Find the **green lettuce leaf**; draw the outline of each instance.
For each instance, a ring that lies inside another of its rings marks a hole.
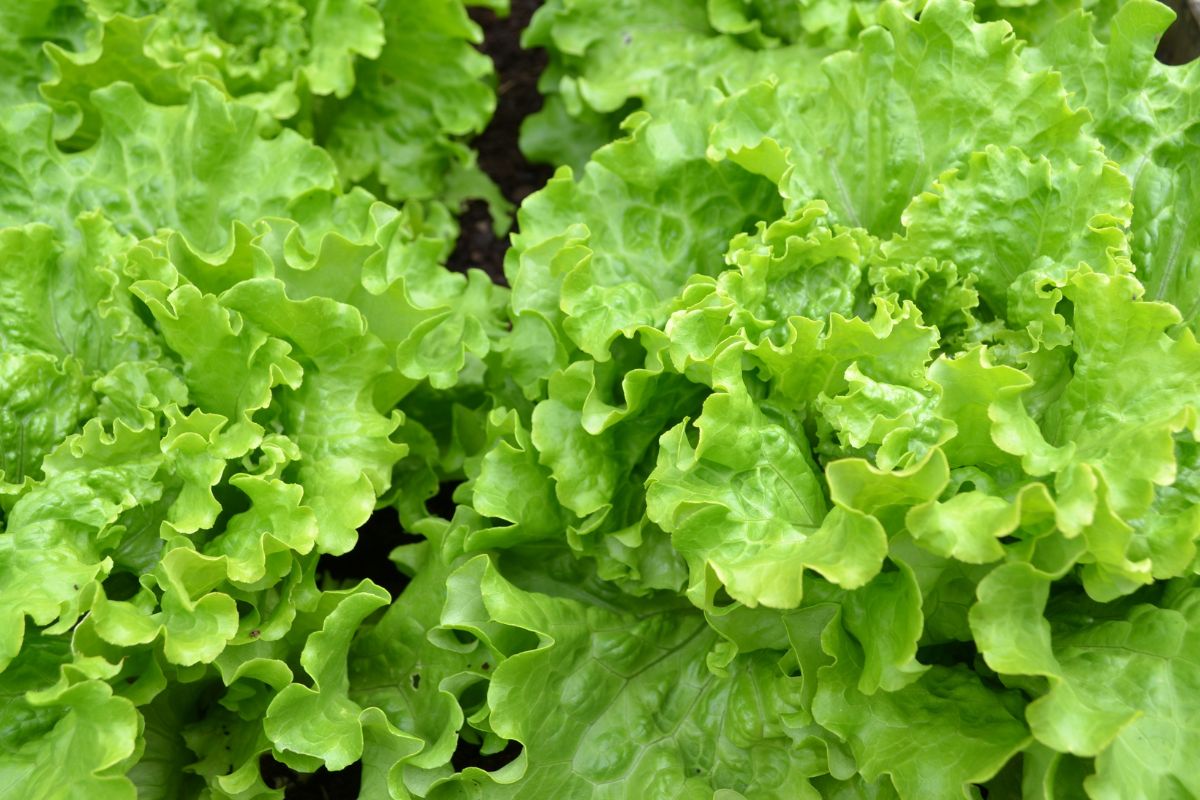
[[[1194,776],[1183,764],[1197,734],[1177,712],[1187,706],[1186,693],[1197,677],[1192,652],[1200,640],[1196,632],[1196,592],[1184,583],[1169,588],[1160,605],[1130,604],[1122,608],[1093,608],[1094,617],[1087,616],[1089,605],[1067,595],[1050,601],[1050,578],[1023,564],[1009,564],[996,570],[979,585],[979,602],[971,611],[971,624],[988,665],[1004,674],[1045,676],[1050,684],[1026,709],[1033,735],[1057,751],[1096,757],[1096,772],[1084,782],[1090,797],[1120,797],[1132,793],[1186,793],[1196,791]],[[1042,615],[1053,612],[1053,605],[1064,606],[1054,625]]]
[[[1065,84],[1092,116],[1089,126],[1113,159],[1123,166],[1133,185],[1132,258],[1150,299],[1174,302],[1187,323],[1194,326],[1200,308],[1196,301],[1200,267],[1196,254],[1196,229],[1191,211],[1200,196],[1200,172],[1186,155],[1195,145],[1192,127],[1199,101],[1196,63],[1170,68],[1152,58],[1160,36],[1173,17],[1164,5],[1139,0],[1117,4],[1110,20],[1102,12],[1094,17],[1079,11],[1064,17],[1025,57],[1032,63],[1051,66],[1061,72]]]
[[[494,669],[488,692],[491,726],[499,735],[522,742],[523,755],[509,767],[491,775],[469,770],[460,778],[499,796],[553,793],[582,798],[623,796],[626,784],[676,796],[710,796],[714,791],[759,797],[817,796],[805,779],[825,772],[824,747],[785,722],[798,699],[797,688],[767,653],[739,658],[719,676],[708,671],[703,657],[714,641],[700,615],[670,605],[644,608],[639,615],[575,599],[524,591],[506,580],[485,557],[467,562],[458,573],[476,593],[487,626],[496,626],[497,639],[475,625],[463,627],[501,648],[506,631],[527,633],[536,647],[511,653]],[[466,596],[448,602],[443,624],[462,625],[452,621]],[[432,797],[450,796],[449,786]],[[751,708],[771,709],[761,717]]]
[[[1024,69],[1005,24],[974,25],[969,4],[952,0],[932,0],[915,21],[894,5],[884,5],[880,16],[885,25],[864,31],[858,49],[835,54],[822,62],[823,79],[818,87],[803,79],[760,84],[728,98],[712,136],[712,152],[780,183],[782,194],[793,207],[818,198],[828,202],[836,220],[883,237],[898,230],[903,209],[938,173],[957,165],[982,145],[1001,142],[1043,153],[1077,154],[1086,141],[1078,134],[1086,116],[1069,108],[1057,74]],[[949,63],[954,63],[955,80],[945,79]]]

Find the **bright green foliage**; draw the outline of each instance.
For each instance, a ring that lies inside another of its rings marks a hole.
[[[478,28],[457,0],[298,0],[233,4],[198,0],[0,2],[0,640],[0,795],[17,797],[282,798],[259,767],[267,756],[301,774],[360,765],[365,799],[879,798],[1150,798],[1199,796],[1200,590],[1200,225],[1200,66],[1162,67],[1152,53],[1170,14],[1156,3],[789,0],[547,1],[524,37],[549,51],[546,106],[523,130],[527,153],[564,166],[522,205],[504,267],[510,288],[446,270],[462,198],[498,198],[465,142],[485,125],[496,102]],[[382,536],[403,590],[330,577],[335,557],[377,542]],[[463,765],[470,752],[507,755],[502,767]],[[400,522],[405,538],[363,526],[372,516]]]
[[[365,184],[393,201],[436,198],[455,203],[473,196],[491,202],[498,219],[506,204],[488,178],[476,168],[474,154],[462,141],[483,130],[495,107],[491,62],[472,47],[482,37],[460,0],[250,0],[65,0],[33,4],[8,3],[0,12],[0,64],[13,64],[0,72],[0,98],[9,103],[43,98],[56,112],[56,138],[72,149],[90,146],[104,129],[103,111],[91,92],[118,82],[130,83],[151,103],[185,104],[194,84],[207,83],[257,110],[256,126],[270,132],[281,122],[322,144],[334,158],[342,185]],[[36,57],[44,41],[45,64]]]
[[[522,131],[522,148],[533,157],[550,163],[582,166],[594,150],[616,137],[621,119],[635,109],[645,109],[655,115],[676,98],[696,103],[715,85],[744,85],[788,69],[788,62],[813,62],[828,50],[826,44],[844,43],[860,29],[858,3],[817,0],[817,5],[832,12],[831,19],[821,21],[812,32],[801,22],[819,16],[802,13],[799,1],[790,10],[787,3],[769,4],[778,8],[744,7],[740,0],[673,0],[649,4],[628,0],[549,0],[538,10],[524,38],[526,46],[547,48],[551,63],[540,79],[540,87],[547,97],[545,108],[527,120]],[[769,19],[779,12],[781,27],[797,29],[784,35],[763,35],[759,11]]]
[[[1092,115],[1091,130],[1104,144],[1111,157],[1126,166],[1133,187],[1134,219],[1129,233],[1133,256],[1150,299],[1171,301],[1194,329],[1200,309],[1200,258],[1192,209],[1200,195],[1200,172],[1187,154],[1195,146],[1192,129],[1200,109],[1200,83],[1193,68],[1176,69],[1159,64],[1151,57],[1160,33],[1172,19],[1169,9],[1151,4],[1124,4],[1110,20],[1107,47],[1092,35],[1090,21],[1080,13],[1069,14],[1028,57],[1033,62],[1053,64],[1061,68],[1066,83]]]
[[[319,2],[308,8],[262,3],[262,17],[220,4],[91,5],[92,33],[76,37],[67,5],[19,30],[23,43],[42,38],[57,75],[37,94],[19,86],[0,123],[0,391],[0,677],[7,711],[0,729],[0,793],[47,797],[269,797],[257,761],[268,750],[297,769],[341,768],[363,757],[407,758],[423,748],[416,735],[396,728],[378,706],[359,707],[349,697],[348,649],[362,620],[391,599],[377,586],[318,589],[317,558],[348,551],[383,496],[400,492],[419,510],[441,476],[462,468],[442,461],[428,429],[407,414],[430,403],[430,393],[478,392],[482,363],[501,331],[505,292],[480,273],[457,275],[442,268],[457,229],[435,185],[404,186],[402,207],[384,205],[361,188],[343,191],[335,158],[307,138],[264,117],[293,117],[316,96],[352,97],[358,58],[381,56],[383,10],[366,3]],[[482,125],[493,100],[482,82],[470,124],[429,113],[414,121],[419,142],[470,161],[454,137]],[[3,76],[28,80],[41,74],[16,71]]]
[[[540,81],[546,107],[529,118],[522,130],[522,149],[534,159],[581,168],[593,152],[617,136],[622,119],[635,110],[646,110],[657,117],[675,99],[696,103],[714,88],[728,94],[775,76],[789,84],[820,84],[822,59],[837,52],[858,50],[875,58],[890,58],[858,36],[879,22],[900,36],[895,10],[912,15],[928,4],[923,0],[661,0],[650,4],[632,0],[545,0],[524,36],[525,46],[546,48],[551,60]],[[1103,26],[1121,4],[1116,0],[978,0],[973,11],[979,20],[1007,20],[1022,39],[1037,42],[1060,35],[1059,20],[1074,10],[1091,9],[1103,40]],[[908,128],[934,121],[910,116],[905,102],[873,109]],[[927,70],[954,70],[955,79],[943,81],[943,88],[958,89],[971,80],[987,78],[982,72],[966,80],[960,65],[933,61],[921,65]],[[844,114],[862,109],[852,101],[809,95],[828,111]],[[992,85],[991,92],[976,96],[977,101],[1020,99]],[[928,92],[917,102],[944,103],[937,92]],[[1007,118],[984,113],[981,117],[1006,127]],[[966,123],[970,118],[941,114],[939,119]],[[1068,58],[1052,62],[1069,70],[1077,67]],[[817,148],[843,140],[817,138]],[[834,84],[834,93],[851,88]],[[962,37],[966,30],[946,33]]]
[[[799,688],[799,707],[777,719],[814,726],[797,735],[796,753],[815,735],[824,766],[793,782],[793,796],[870,790],[914,798],[962,796],[973,783],[1018,793],[1058,782],[1057,796],[1164,796],[1194,792],[1187,756],[1187,704],[1188,648],[1200,642],[1184,620],[1196,557],[1195,469],[1200,353],[1193,333],[1188,200],[1196,70],[1153,63],[1153,38],[1167,19],[1156,4],[1134,0],[1097,18],[1050,6],[1013,15],[1036,48],[1016,40],[996,9],[934,0],[915,18],[900,5],[839,6],[837,23],[806,4],[696,3],[642,14],[565,1],[544,7],[528,39],[552,47],[553,106],[526,130],[534,153],[577,162],[579,136],[554,155],[540,126],[567,114],[580,126],[643,108],[624,122],[626,138],[598,149],[577,182],[562,173],[524,205],[508,266],[514,327],[503,359],[532,402],[533,437],[521,444],[523,498],[550,482],[537,508],[555,508],[536,538],[539,553],[553,547],[552,526],[568,529],[558,546],[633,597],[670,589],[687,597],[722,637],[706,656],[709,669],[736,685],[740,658],[769,651]],[[564,759],[550,731],[520,729],[532,788],[539,758]],[[652,531],[671,541],[674,585],[646,581]],[[485,468],[471,487],[475,510],[493,517],[498,474]],[[1099,637],[1140,641],[1102,667],[1084,648]],[[761,795],[749,777],[725,787],[711,768],[706,789]],[[705,215],[715,191],[743,198],[720,215]],[[493,714],[512,701],[497,672],[491,697]],[[637,572],[614,570],[610,539]],[[850,20],[880,22],[849,43]],[[537,652],[545,660],[563,638],[550,632]],[[661,26],[664,34],[639,51],[639,39]],[[587,775],[586,761],[572,756],[572,775]],[[777,189],[767,197],[753,174]],[[575,718],[564,700],[561,726]]]

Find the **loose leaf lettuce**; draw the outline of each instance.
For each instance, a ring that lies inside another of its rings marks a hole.
[[[524,129],[527,153],[565,166],[521,207],[504,268],[511,290],[443,267],[458,231],[451,210],[466,197],[498,198],[466,144],[496,105],[477,27],[457,0],[312,0],[232,5],[198,0],[65,0],[36,8],[0,6],[0,516],[0,795],[279,799],[265,764],[303,773],[361,767],[360,798],[715,798],[1167,797],[1200,794],[1195,776],[1200,510],[1200,347],[1196,340],[1197,67],[1161,67],[1152,52],[1170,14],[1151,0],[1075,3],[680,0],[655,5],[552,0],[539,9],[524,41],[549,50],[545,107]],[[330,577],[333,556],[376,557],[396,588]]]

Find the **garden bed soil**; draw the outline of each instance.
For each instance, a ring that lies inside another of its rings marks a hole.
[[[480,49],[493,60],[497,74],[497,109],[489,125],[471,144],[478,154],[479,166],[496,182],[503,196],[516,208],[524,198],[544,185],[552,173],[550,166],[529,163],[518,147],[520,128],[524,118],[542,108],[542,98],[537,89],[538,79],[548,60],[543,50],[522,50],[519,37],[542,0],[512,0],[510,15],[502,19],[489,9],[471,9],[471,16],[484,30],[484,40]],[[461,272],[471,268],[484,269],[495,282],[506,285],[503,269],[503,258],[508,246],[508,234],[496,236],[487,206],[483,201],[471,201],[460,216],[460,235],[449,262],[450,268]]]
[[[1177,14],[1176,19],[1164,34],[1155,53],[1157,60],[1169,65],[1178,65],[1187,63],[1200,57],[1200,0],[1161,0]]]

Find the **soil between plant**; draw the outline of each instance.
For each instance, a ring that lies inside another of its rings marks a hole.
[[[1176,19],[1163,35],[1155,54],[1160,62],[1170,65],[1180,65],[1188,63],[1200,56],[1200,2],[1195,0],[1161,0],[1177,14]]]
[[[497,107],[489,126],[470,144],[478,153],[478,164],[497,184],[505,198],[515,207],[530,194],[542,187],[553,173],[549,166],[530,163],[521,152],[518,145],[520,127],[523,119],[541,108],[543,100],[537,89],[538,79],[547,62],[546,53],[540,49],[523,50],[519,38],[542,0],[512,0],[510,16],[501,19],[489,9],[471,8],[470,15],[484,30],[484,40],[480,49],[492,59],[497,73]],[[451,269],[461,272],[473,267],[485,270],[496,283],[507,285],[503,272],[503,258],[508,246],[508,235],[496,236],[486,204],[481,201],[471,201],[460,216],[460,235],[448,264]]]

